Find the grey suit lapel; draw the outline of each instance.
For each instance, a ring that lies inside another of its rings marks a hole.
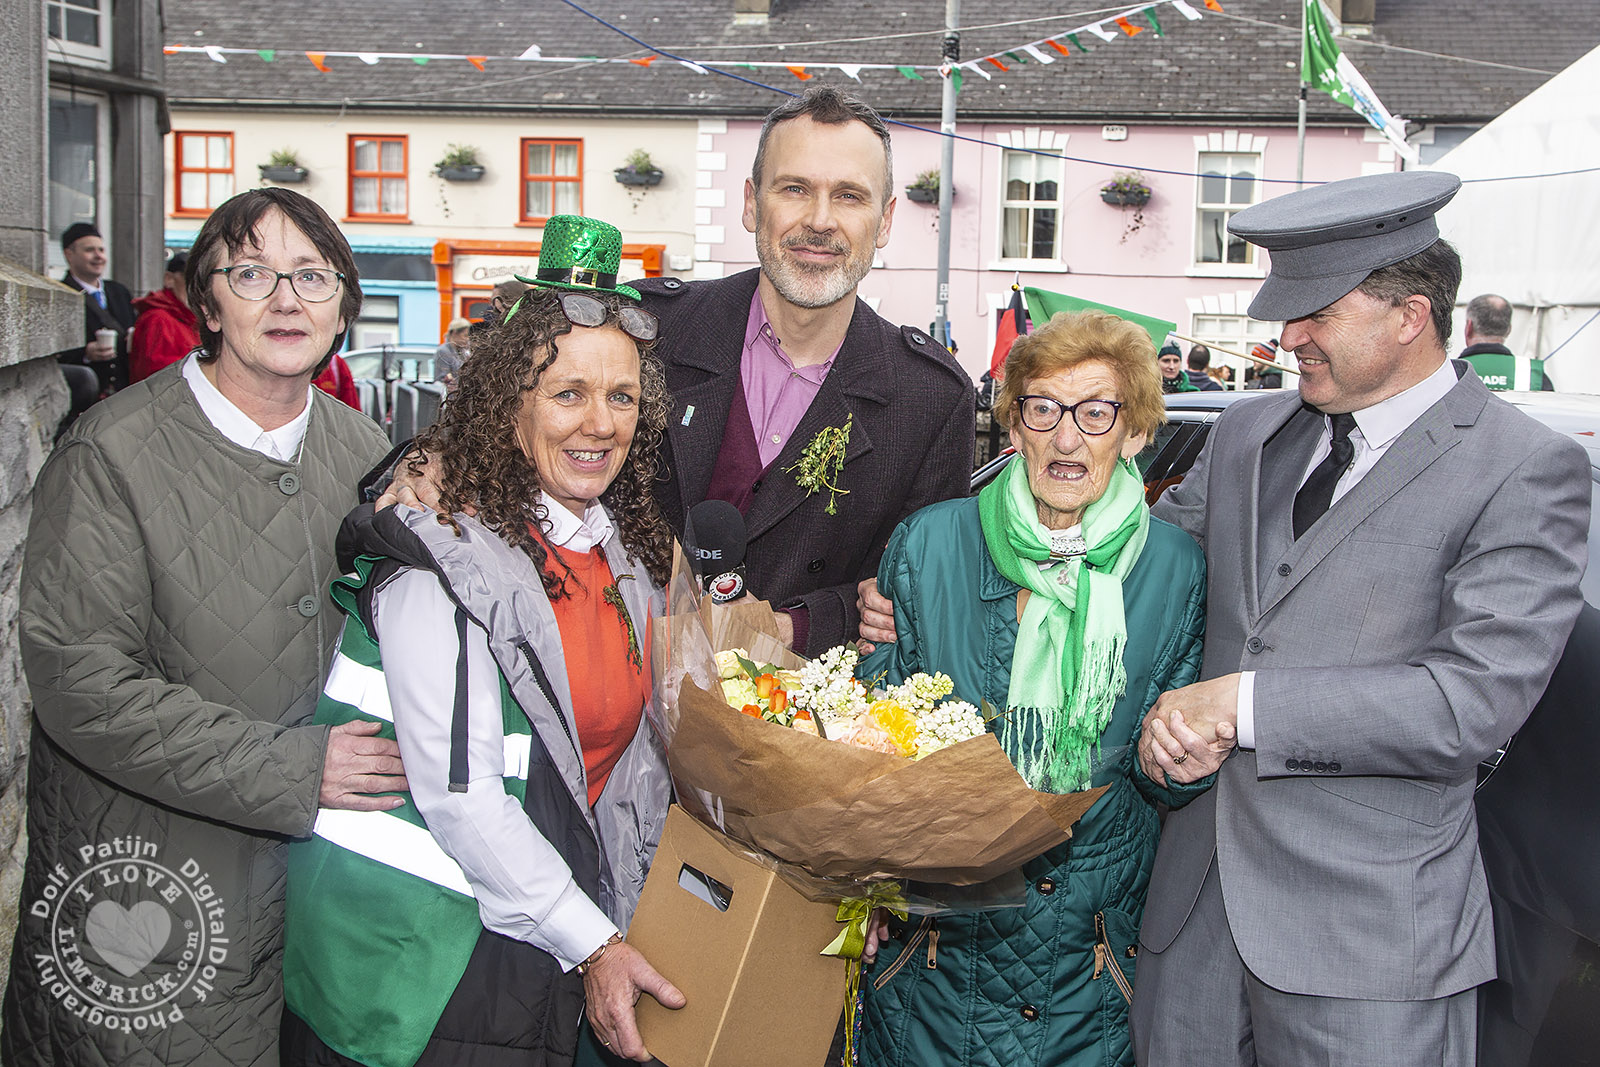
[[[851,484],[851,464],[874,449],[872,441],[862,418],[863,401],[882,406],[889,400],[878,383],[887,370],[882,354],[871,341],[875,332],[861,317],[875,314],[858,299],[850,327],[836,361],[796,429],[779,454],[754,499],[746,517],[749,538],[754,539],[772,528],[810,496],[797,482],[795,473],[786,470],[798,461],[805,448],[823,428],[844,426],[846,419],[855,414],[843,466],[836,484],[852,492],[870,493],[873,487]],[[849,496],[837,497],[842,516],[849,505]]]
[[[1322,437],[1326,422],[1324,417],[1301,406],[1268,440],[1263,449],[1263,461],[1258,498],[1259,508],[1256,525],[1258,543],[1256,560],[1257,566],[1255,589],[1264,597],[1274,568],[1294,543],[1292,518],[1293,502],[1310,459]]]
[[[1270,575],[1261,607],[1263,615],[1274,608],[1311,571],[1371,515],[1462,440],[1461,428],[1473,425],[1483,408],[1484,397],[1474,396],[1470,384],[1460,383],[1415,421],[1392,444],[1375,467],[1313,526],[1282,558],[1291,568],[1287,576]]]

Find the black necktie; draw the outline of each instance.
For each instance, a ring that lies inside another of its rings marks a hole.
[[[1315,468],[1296,494],[1293,510],[1293,523],[1294,537],[1298,540],[1330,507],[1337,483],[1350,465],[1354,455],[1354,446],[1349,437],[1357,424],[1351,413],[1331,415],[1332,435],[1331,453]]]

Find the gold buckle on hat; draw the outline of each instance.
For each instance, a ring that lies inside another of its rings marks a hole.
[[[596,270],[574,267],[570,271],[568,280],[570,284],[586,286],[592,288],[599,288],[600,272]]]

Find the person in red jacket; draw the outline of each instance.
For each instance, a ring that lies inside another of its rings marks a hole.
[[[327,368],[313,380],[313,385],[356,410],[361,410],[359,395],[353,376],[347,364],[338,353],[334,353]]]
[[[188,253],[179,251],[166,264],[162,288],[133,301],[133,306],[138,312],[137,322],[130,341],[130,381],[140,381],[166,366],[179,361],[200,344],[195,314],[188,304],[184,274]]]

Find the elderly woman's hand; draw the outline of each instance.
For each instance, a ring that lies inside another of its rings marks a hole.
[[[1160,713],[1160,701],[1146,717],[1138,748],[1139,758],[1144,771],[1153,781],[1160,782],[1163,776],[1172,783],[1186,784],[1197,781],[1215,772],[1237,745],[1233,723],[1223,722],[1216,725],[1216,740],[1208,742],[1188,726],[1181,710],[1174,708],[1167,712],[1165,720]]]
[[[649,993],[664,1006],[675,1010],[683,1007],[687,1001],[682,992],[656,971],[634,947],[623,941],[604,946],[599,959],[587,967],[583,977],[587,1016],[597,1038],[614,1054],[638,1062],[648,1062],[651,1058],[638,1032],[635,1015],[635,1006],[641,993]]]
[[[893,644],[897,638],[892,602],[879,592],[876,576],[858,584],[858,597],[857,608],[860,621],[861,644],[857,647],[862,654],[870,654],[878,643]]]

